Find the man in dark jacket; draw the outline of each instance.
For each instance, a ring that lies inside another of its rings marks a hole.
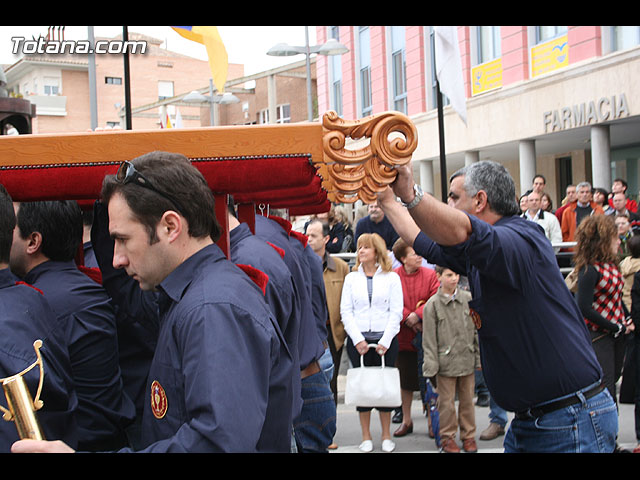
[[[293,363],[280,329],[265,301],[263,292],[246,273],[227,259],[215,242],[220,237],[220,228],[215,216],[214,196],[200,173],[183,155],[153,152],[121,164],[117,174],[105,178],[101,199],[108,207],[108,231],[114,242],[113,266],[123,270],[138,283],[142,291],[156,291],[158,336],[156,352],[150,367],[146,390],[147,398],[142,424],[144,452],[289,452],[291,448],[291,379]],[[13,445],[13,452],[69,451],[68,447],[58,442],[21,441]]]
[[[43,401],[42,408],[35,412],[45,438],[60,438],[72,446],[77,446],[77,433],[76,412],[78,404],[71,375],[71,366],[64,336],[63,321],[55,316],[42,293],[35,288],[18,280],[9,269],[9,261],[15,223],[15,216],[12,201],[4,187],[0,184],[0,328],[3,333],[0,343],[0,377],[4,379],[18,374],[36,363],[37,357],[34,343],[40,339],[42,343],[41,352],[44,376],[42,390],[39,400]],[[15,423],[2,420],[0,424],[0,452],[8,453],[13,443],[19,439]],[[36,395],[40,378],[40,368],[33,368],[23,376],[31,396]],[[3,400],[0,405],[7,409],[7,403]]]

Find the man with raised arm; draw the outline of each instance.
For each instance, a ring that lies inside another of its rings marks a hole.
[[[414,182],[411,166],[400,167],[395,183],[379,195],[378,202],[398,233],[421,255],[430,262],[445,266],[468,277],[473,298],[469,303],[479,336],[483,373],[492,396],[499,405],[516,414],[504,440],[505,452],[614,452],[618,424],[615,403],[602,385],[602,371],[594,354],[584,321],[558,269],[553,249],[538,226],[519,216],[513,179],[502,165],[494,162],[477,162],[462,169],[451,176],[448,206],[423,192]]]

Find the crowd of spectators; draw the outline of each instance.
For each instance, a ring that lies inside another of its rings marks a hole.
[[[166,182],[161,192],[150,187],[143,174],[161,182],[152,172],[155,158],[143,158],[115,181],[111,194],[105,185],[106,203],[95,205],[95,217],[87,219],[75,202],[38,202],[14,205],[4,191],[2,273],[7,281],[0,294],[9,297],[16,285],[39,292],[46,301],[37,308],[52,308],[46,323],[65,325],[55,338],[46,326],[39,327],[46,344],[43,352],[48,371],[43,394],[61,397],[41,412],[48,439],[64,440],[65,448],[92,451],[253,451],[325,452],[335,448],[337,381],[343,351],[354,366],[379,364],[382,356],[401,370],[402,401],[392,418],[399,427],[391,432],[392,408],[379,407],[383,452],[395,450],[393,439],[414,433],[411,403],[417,391],[423,403],[430,435],[444,452],[477,452],[473,397],[482,381],[478,318],[466,277],[444,265],[436,264],[403,239],[379,204],[365,205],[351,222],[344,206],[334,204],[328,213],[295,219],[256,215],[254,233],[236,218],[232,204],[229,209],[231,257],[222,260],[206,227],[201,237],[179,227],[193,218],[182,202],[200,202],[172,191]],[[566,196],[555,210],[543,176],[536,174],[531,189],[514,201],[520,204],[519,220],[537,224],[549,243],[574,255],[567,282],[592,337],[592,345],[605,377],[601,380],[614,399],[636,404],[638,439],[640,445],[640,407],[635,387],[638,358],[634,329],[640,313],[640,216],[623,179],[615,179],[610,192],[583,182],[567,187]],[[142,215],[132,232],[148,235],[152,248],[134,249],[133,234],[119,232],[133,217],[115,216],[114,204],[127,209],[122,192],[143,187],[151,205],[159,194],[164,202],[158,224]],[[219,359],[202,346],[220,327],[209,327],[208,307],[196,316],[190,310],[201,300],[215,306],[216,314],[242,319],[243,331],[234,332],[229,323],[215,344],[229,358]],[[196,298],[190,278],[196,257],[228,277],[205,271],[197,274],[216,279],[213,293]],[[490,427],[479,435],[482,441],[505,434],[505,425],[492,420],[506,417],[500,399],[490,398]],[[426,406],[427,385],[438,390],[441,416],[436,437]],[[372,408],[359,407],[363,453],[376,449],[369,427]],[[269,343],[270,347],[242,359],[228,348],[240,340],[244,352]],[[2,448],[7,452],[18,438],[5,422]],[[171,239],[181,237],[191,249],[177,255]],[[168,255],[156,268],[149,253],[163,251]],[[241,296],[226,307],[223,296],[232,290]],[[615,387],[622,378],[628,388],[624,396]],[[192,303],[180,310],[181,294]],[[420,251],[429,251],[427,240],[421,238]],[[20,344],[21,355],[28,357],[29,346]],[[54,360],[55,348],[64,350],[65,355]],[[13,364],[5,364],[5,377],[12,373]],[[221,400],[211,405],[202,395]],[[165,264],[175,258],[182,259],[169,268]],[[120,255],[126,242],[127,262]],[[133,265],[134,253],[144,261]],[[160,343],[169,349],[157,354]],[[188,381],[174,383],[180,375]],[[313,425],[323,425],[321,435]]]

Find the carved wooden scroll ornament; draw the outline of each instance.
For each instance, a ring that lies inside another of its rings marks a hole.
[[[329,111],[323,117],[323,145],[324,157],[322,161],[314,164],[323,180],[323,186],[326,190],[330,201],[340,203],[352,203],[359,199],[366,204],[374,202],[377,195],[395,180],[397,173],[396,168],[409,163],[417,145],[417,129],[408,117],[398,112],[387,112],[352,121],[346,121],[339,117],[335,111]],[[348,138],[355,140],[369,139],[367,146],[360,147],[355,142],[353,150],[346,147]]]

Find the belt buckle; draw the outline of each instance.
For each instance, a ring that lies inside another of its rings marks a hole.
[[[532,409],[530,407],[529,409],[519,412],[516,415],[518,419],[523,420],[534,420],[538,417],[532,413]]]

